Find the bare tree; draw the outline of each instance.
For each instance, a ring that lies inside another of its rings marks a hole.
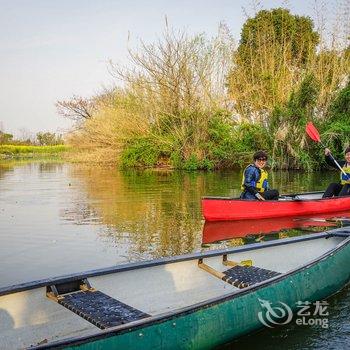
[[[96,106],[94,100],[87,98],[83,98],[79,96],[74,95],[70,100],[59,101],[56,103],[56,107],[59,114],[65,117],[78,122],[92,118],[93,115],[96,110]]]
[[[33,132],[29,131],[27,128],[23,127],[19,129],[18,130],[18,135],[17,139],[22,142],[24,142],[30,144],[35,143],[36,137]]]
[[[144,108],[148,109],[150,115],[160,114],[177,115],[183,111],[194,111],[219,105],[224,106],[226,94],[225,81],[225,75],[228,71],[231,63],[231,39],[225,25],[221,23],[218,36],[210,41],[203,34],[190,37],[183,31],[175,32],[167,27],[161,38],[155,44],[147,44],[141,40],[141,47],[136,51],[129,49],[129,58],[133,67],[124,68],[117,64],[110,62],[109,70],[113,77],[117,78],[124,82],[128,91],[132,93],[140,101]]]

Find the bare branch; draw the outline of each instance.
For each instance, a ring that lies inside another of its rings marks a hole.
[[[92,118],[93,115],[96,109],[96,106],[93,99],[85,99],[79,96],[74,95],[70,100],[60,101],[56,102],[56,107],[59,114],[66,118],[76,121],[80,121]]]

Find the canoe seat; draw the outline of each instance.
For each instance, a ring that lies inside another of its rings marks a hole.
[[[226,282],[231,284],[236,287],[242,289],[261,282],[276,276],[280,275],[280,273],[262,268],[254,266],[245,266],[237,265],[225,271],[223,271],[223,275],[222,279]]]
[[[83,283],[78,284],[80,289],[63,294],[58,294],[57,291],[62,290],[67,291],[68,289],[61,285],[50,286],[48,291],[47,296],[78,315],[101,329],[105,329],[145,318],[151,316],[107,295],[100,291],[94,290],[89,284],[87,289],[86,284],[87,280],[84,280]]]

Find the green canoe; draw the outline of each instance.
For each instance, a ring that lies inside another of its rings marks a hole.
[[[213,251],[125,265],[73,275],[42,280],[0,289],[0,346],[1,350],[26,348],[37,349],[65,348],[78,349],[209,349],[266,326],[290,321],[290,312],[296,312],[298,303],[320,301],[339,291],[350,279],[350,227],[326,232],[239,247],[227,250]],[[268,318],[281,309],[285,308],[281,315],[274,314],[274,319]]]

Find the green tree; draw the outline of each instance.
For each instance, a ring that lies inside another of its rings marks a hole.
[[[44,132],[40,132],[36,134],[36,135],[38,142],[41,145],[54,145],[63,144],[62,136],[61,135],[57,135],[54,133],[47,132],[43,133]]]
[[[269,127],[273,157],[277,163],[277,167],[311,170],[312,167],[318,166],[317,161],[313,161],[310,156],[310,152],[304,129],[308,120],[312,120],[317,99],[320,90],[320,86],[317,80],[311,73],[305,76],[300,85],[293,90],[290,96],[289,101],[282,106],[276,106],[271,115]]]
[[[265,10],[259,11],[254,18],[248,19],[243,26],[238,51],[239,58],[247,63],[251,61],[252,51],[258,50],[262,47],[266,47],[278,44],[282,48],[287,44],[290,49],[290,56],[287,58],[296,65],[299,65],[306,62],[311,54],[315,53],[316,47],[319,42],[319,34],[315,32],[313,22],[310,17],[300,16],[291,14],[288,9],[278,8],[269,11]]]
[[[13,135],[8,133],[3,133],[5,132],[0,131],[0,144],[8,144],[12,142],[13,142]]]
[[[304,74],[303,70],[309,62],[313,60],[316,54],[316,47],[319,41],[319,34],[313,30],[313,22],[309,17],[293,15],[288,9],[278,8],[267,11],[263,10],[257,13],[255,17],[247,20],[243,26],[239,46],[234,56],[234,67],[228,77],[228,85],[231,97],[235,102],[238,113],[243,117],[263,122],[276,105],[284,104],[297,83],[301,81]]]

